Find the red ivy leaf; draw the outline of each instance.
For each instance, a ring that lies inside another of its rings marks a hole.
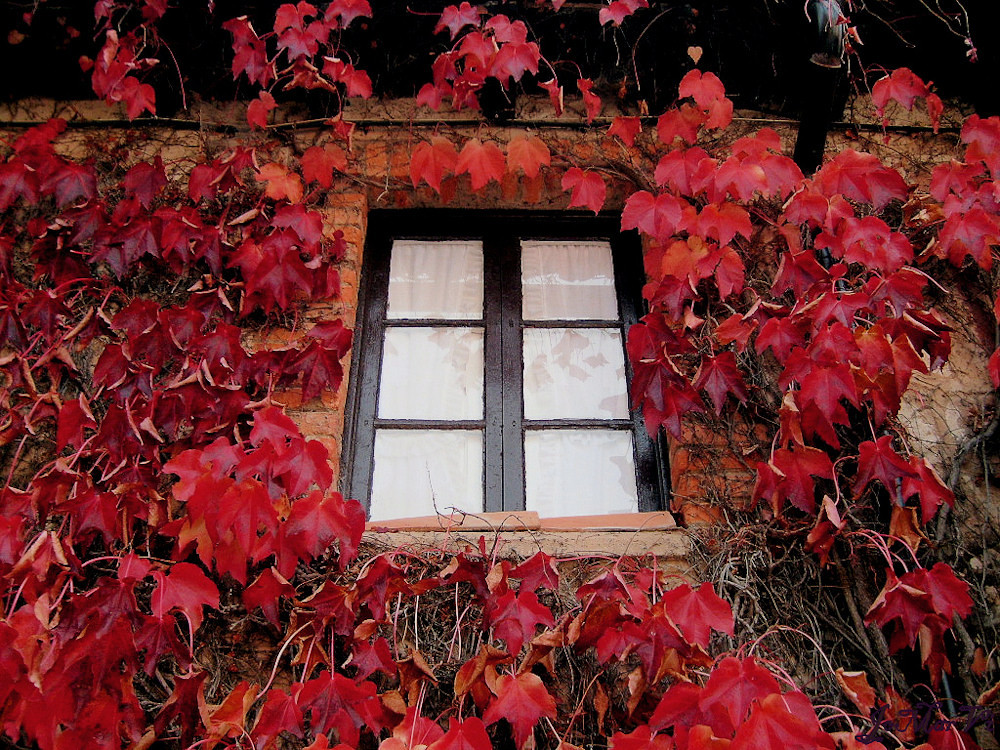
[[[714,357],[704,357],[694,383],[694,388],[706,390],[715,405],[717,414],[721,415],[722,408],[727,394],[731,394],[742,403],[746,402],[748,395],[742,376],[738,369],[735,357],[732,351],[725,351]]]
[[[155,115],[156,110],[155,103],[155,92],[151,85],[141,83],[134,76],[129,76],[124,79],[120,95],[126,106],[126,114],[129,120],[133,120],[138,117],[145,111]]]
[[[502,719],[506,719],[513,727],[516,748],[522,748],[532,733],[535,726],[542,717],[554,718],[556,714],[556,706],[554,698],[549,693],[538,676],[529,671],[516,676],[502,675],[497,679],[495,687],[496,698],[490,702],[483,716],[484,724],[488,726]]]
[[[858,469],[855,481],[855,489],[858,494],[874,479],[878,479],[890,493],[895,494],[896,486],[896,480],[914,476],[914,472],[907,461],[900,457],[891,446],[892,436],[886,435],[879,438],[875,442],[867,441],[860,444],[859,448]]]
[[[670,194],[664,193],[654,196],[646,191],[638,191],[628,197],[622,212],[621,226],[623,230],[637,229],[661,242],[667,241],[675,232],[681,223],[685,202]]]
[[[737,351],[743,352],[746,348],[752,335],[759,325],[757,320],[747,320],[741,315],[735,314],[725,319],[715,330],[715,335],[721,344],[726,345],[736,343]]]
[[[322,72],[335,82],[342,83],[345,88],[345,92],[348,97],[358,97],[366,99],[371,98],[373,92],[371,79],[366,71],[355,69],[353,65],[336,58],[326,57]]]
[[[821,746],[817,740],[827,740],[824,744],[832,750],[832,743],[821,730],[814,714],[811,721],[806,721],[790,709],[789,704],[795,693],[783,696],[779,693],[771,693],[752,705],[749,717],[739,725],[729,750],[759,750],[763,748],[781,748],[785,750],[815,750]]]
[[[605,25],[610,22],[617,26],[621,24],[625,18],[631,15],[639,8],[649,8],[647,0],[613,0],[610,4],[599,11],[599,21],[601,25]]]
[[[229,694],[222,703],[217,706],[200,705],[201,711],[207,732],[206,740],[210,743],[220,739],[246,734],[246,716],[257,695],[257,685],[252,685],[242,680]]]
[[[515,594],[512,590],[501,596],[490,599],[483,617],[489,626],[493,627],[496,637],[505,642],[511,654],[517,654],[525,642],[529,641],[535,636],[536,628],[540,625],[552,627],[554,623],[552,612],[540,603],[535,593],[529,592]]]
[[[539,62],[541,58],[539,48],[535,42],[511,41],[502,45],[490,64],[490,74],[500,80],[504,86],[509,85],[510,79],[519,80],[527,73],[537,74]]]
[[[347,170],[347,156],[343,149],[333,144],[328,144],[324,146],[311,146],[303,155],[301,161],[303,176],[306,182],[315,182],[324,188],[331,188],[333,181],[333,174],[335,170],[343,172]]]
[[[635,139],[642,129],[640,117],[631,117],[617,116],[613,121],[607,132],[608,137],[618,136],[626,146],[633,147]]]
[[[583,78],[579,78],[577,82],[577,86],[583,98],[588,123],[591,123],[600,113],[602,105],[601,98],[592,92],[593,82],[589,79]]]
[[[725,96],[725,89],[720,79],[713,73],[703,73],[699,70],[695,69],[688,72],[680,82],[678,91],[681,98],[689,97],[694,98],[696,105],[708,116],[704,123],[707,128],[726,128],[732,120],[733,110],[733,102]]]
[[[965,155],[965,162],[983,162],[994,176],[1000,175],[1000,117],[981,118],[973,113],[964,123],[961,134],[962,143],[968,144]]]
[[[680,628],[686,640],[708,649],[711,629],[733,636],[734,630],[734,622],[732,609],[728,603],[717,595],[711,583],[702,583],[698,589],[693,589],[687,584],[683,584],[663,593],[661,598],[668,615]]]
[[[426,181],[439,195],[441,191],[441,182],[446,172],[453,172],[458,162],[458,154],[454,146],[448,139],[441,136],[435,136],[428,142],[421,142],[413,149],[410,165],[410,175],[413,186],[417,187],[421,180]]]
[[[294,502],[286,524],[286,534],[289,541],[305,560],[310,560],[323,554],[335,540],[339,542],[339,564],[342,570],[355,556],[364,530],[365,518],[364,510],[356,500],[345,501],[339,493],[324,495],[318,490]]]
[[[267,127],[267,116],[277,106],[273,96],[268,91],[261,91],[257,99],[253,100],[248,107],[247,114],[247,120],[251,127],[263,129]]]
[[[720,245],[726,245],[738,234],[747,238],[751,236],[753,229],[748,212],[742,207],[730,202],[719,203],[711,203],[703,208],[698,215],[696,222],[688,222],[688,227],[692,232],[701,236],[716,239]]]
[[[359,17],[365,17],[370,18],[373,13],[368,0],[334,0],[327,9],[325,13],[325,19],[328,20],[335,18],[339,20],[342,27],[347,27],[355,19]]]
[[[376,671],[380,671],[387,675],[395,675],[397,671],[397,666],[387,641],[384,637],[379,637],[373,642],[365,641],[355,642],[349,665],[358,670],[355,676],[356,681],[366,679]]]
[[[458,6],[450,5],[445,8],[437,24],[434,28],[433,33],[439,33],[447,28],[450,33],[451,39],[454,40],[458,33],[466,26],[478,27],[480,23],[480,16],[482,9],[477,6],[473,6],[468,2],[463,2]]]
[[[952,568],[944,562],[938,562],[928,571],[921,569],[914,570],[902,577],[912,576],[915,584],[919,585],[931,595],[933,609],[950,623],[956,613],[961,618],[967,617],[971,613],[973,602],[969,594],[969,585],[956,577]]]
[[[260,606],[268,621],[276,627],[280,629],[280,622],[278,616],[278,604],[281,597],[290,598],[295,596],[295,588],[272,567],[264,570],[252,584],[245,589],[242,595],[242,599],[248,612]]]
[[[838,195],[854,200],[870,204],[877,210],[881,210],[892,200],[904,200],[910,191],[899,172],[882,164],[876,156],[847,149],[825,164],[814,177],[813,183],[825,196],[832,197]]]
[[[774,452],[773,465],[781,477],[778,487],[778,492],[781,497],[786,498],[796,507],[807,513],[813,513],[816,509],[813,476],[832,480],[833,474],[833,465],[828,455],[818,448],[798,446],[794,448],[780,449]]]
[[[157,194],[167,183],[162,157],[158,154],[152,163],[142,162],[130,168],[123,181],[123,185],[127,194],[136,197],[144,208],[149,208]]]
[[[961,266],[967,256],[971,256],[982,269],[989,271],[992,266],[992,246],[1000,244],[1000,219],[994,214],[977,206],[968,210],[956,212],[948,217],[939,235],[935,254],[947,258],[954,266]]]
[[[572,190],[569,207],[585,207],[590,209],[597,215],[603,206],[606,196],[606,186],[599,173],[589,170],[585,171],[577,167],[572,167],[564,175],[562,181],[562,187],[564,191]]]
[[[256,746],[260,748],[267,747],[273,738],[286,731],[301,739],[304,735],[303,713],[294,698],[283,690],[274,688],[267,692],[265,702],[261,708],[255,724],[251,732],[251,736]]]
[[[449,718],[449,728],[445,735],[428,746],[426,750],[492,750],[492,744],[482,720],[476,717],[470,717],[463,720],[458,720],[454,718]]]
[[[343,369],[340,361],[344,352],[329,349],[318,342],[313,342],[301,350],[289,365],[288,373],[302,373],[302,397],[305,402],[319,397],[324,391],[335,392],[339,389],[343,376]]]
[[[706,115],[690,104],[685,104],[678,108],[668,110],[659,117],[657,123],[657,135],[665,145],[672,145],[675,139],[679,137],[687,143],[692,144],[697,141],[699,128],[706,122]]]
[[[465,145],[460,153],[454,170],[456,174],[469,173],[471,180],[472,190],[478,191],[491,181],[501,182],[506,170],[506,164],[503,154],[495,143],[491,142],[482,143],[477,139],[470,139]]]
[[[92,165],[77,164],[70,162],[61,162],[58,167],[52,170],[42,184],[41,191],[47,194],[54,194],[59,205],[64,206],[79,199],[92,200],[96,197],[96,174]]]
[[[162,622],[170,611],[176,608],[185,614],[190,622],[192,631],[197,631],[203,619],[202,609],[206,606],[219,609],[219,593],[214,583],[197,566],[190,563],[182,562],[174,564],[168,572],[153,571],[152,575],[158,584],[151,597],[151,606],[155,617]]]
[[[304,0],[300,0],[296,6],[289,3],[280,5],[277,10],[273,30],[278,36],[278,47],[286,50],[290,60],[300,56],[312,56],[318,51],[319,45],[330,32],[321,22],[308,23],[307,18],[316,18],[319,13],[317,8]]]
[[[256,33],[246,16],[241,16],[225,22],[221,27],[233,34],[233,41],[232,45],[234,54],[232,65],[232,74],[235,81],[241,74],[245,74],[250,83],[265,87],[275,78],[274,64],[267,60],[266,47],[265,42]]]
[[[61,452],[67,445],[79,449],[83,443],[83,429],[96,429],[97,423],[85,398],[82,397],[65,401],[59,411],[57,423],[57,451]]]
[[[890,99],[896,100],[907,110],[911,110],[916,98],[926,96],[928,92],[928,86],[908,68],[899,68],[875,83],[872,88],[872,101],[881,117]]]
[[[610,739],[609,748],[613,750],[672,750],[675,746],[673,737],[666,734],[653,734],[649,725],[641,725],[631,733],[616,732]]]
[[[510,571],[509,575],[513,578],[518,578],[522,580],[520,588],[521,591],[536,591],[540,586],[556,592],[559,586],[559,575],[555,559],[542,551],[540,551]]]
[[[772,674],[752,657],[741,659],[728,655],[713,670],[703,689],[699,702],[700,709],[712,718],[711,725],[717,736],[723,737],[732,736],[734,730],[743,724],[752,705],[764,700],[767,696],[781,693],[780,687]]]
[[[911,648],[915,645],[919,628],[926,618],[932,614],[931,599],[927,592],[911,584],[916,583],[911,576],[906,582],[897,577],[892,570],[888,570],[886,584],[865,615],[865,624],[875,623],[883,627],[897,618],[907,641]],[[906,579],[909,573],[902,578]]]
[[[876,82],[872,88],[872,101],[879,116],[884,117],[885,108],[890,100],[895,100],[908,111],[912,110],[916,98],[925,98],[930,118],[935,132],[937,132],[943,107],[941,100],[937,95],[930,93],[930,84],[925,83],[909,69],[904,67],[896,69],[890,74]]]
[[[548,92],[556,117],[560,117],[563,113],[564,109],[564,94],[563,89],[556,78],[552,78],[551,80],[539,83],[539,86]]]
[[[380,718],[381,706],[376,694],[376,685],[369,681],[358,683],[338,673],[323,670],[316,678],[293,686],[293,696],[300,707],[310,713],[310,729],[318,734],[336,730],[339,741],[355,748],[360,738],[360,728],[367,725],[377,732],[382,724]]]
[[[857,406],[858,402],[857,389],[849,365],[840,365],[832,367],[813,367],[801,381],[800,402],[803,407],[809,404],[815,404],[823,415],[830,419],[837,413],[839,403],[842,398]]]
[[[279,408],[274,406],[268,406],[254,413],[254,425],[250,433],[250,441],[255,447],[259,447],[264,441],[269,441],[276,446],[284,446],[287,439],[301,437],[295,422]]]
[[[904,499],[917,494],[921,508],[921,520],[926,525],[936,513],[939,506],[944,502],[953,507],[955,500],[953,492],[944,482],[935,470],[923,459],[911,455],[910,466],[915,474],[903,478],[902,491]]]

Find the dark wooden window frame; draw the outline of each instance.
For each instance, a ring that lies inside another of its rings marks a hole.
[[[481,429],[484,433],[483,469],[485,512],[524,510],[524,434],[526,430],[610,427],[632,431],[637,475],[638,507],[640,512],[665,510],[669,487],[665,441],[650,439],[639,411],[631,409],[629,419],[592,419],[524,420],[522,399],[523,379],[522,332],[524,327],[591,328],[617,328],[625,341],[629,327],[639,321],[643,310],[641,291],[644,275],[639,237],[619,233],[617,217],[580,215],[567,212],[524,212],[435,209],[383,209],[369,212],[346,412],[341,477],[341,491],[368,506],[372,481],[375,430],[380,426],[401,429]],[[390,420],[376,417],[384,332],[388,327],[471,326],[484,327],[484,420]],[[562,320],[524,323],[521,318],[521,270],[517,241],[521,239],[605,240],[611,243],[620,320]],[[484,319],[386,319],[390,257],[393,240],[482,240],[484,256]],[[632,371],[626,354],[626,378],[631,383]]]

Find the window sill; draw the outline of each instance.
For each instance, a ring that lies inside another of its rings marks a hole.
[[[664,511],[652,512],[540,518],[536,512],[528,511],[503,512],[472,514],[457,512],[450,515],[440,515],[386,520],[366,523],[366,531],[539,531],[599,530],[606,531],[625,531],[660,530],[676,528],[676,523],[672,514]]]
[[[468,546],[478,548],[482,537],[489,551],[501,557],[526,558],[541,550],[557,558],[592,556],[596,557],[653,556],[671,572],[682,576],[687,573],[690,544],[687,533],[676,526],[673,516],[667,512],[658,512],[548,518],[540,518],[536,512],[460,514],[368,522],[364,539],[379,546],[448,548],[458,550]]]

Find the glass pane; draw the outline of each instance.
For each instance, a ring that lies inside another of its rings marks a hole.
[[[524,351],[524,415],[526,419],[586,418],[628,418],[628,410],[623,347],[620,331],[611,329],[528,328],[523,331]]]
[[[623,430],[568,430],[530,430],[525,433],[525,467],[526,509],[537,511],[542,517],[638,512],[638,503],[631,431]]]
[[[481,242],[461,241],[397,241],[393,243],[391,259],[387,315],[389,319],[414,318],[481,319],[483,312],[483,255]]]
[[[524,320],[586,319],[617,320],[619,315],[615,290],[611,248],[609,242],[593,241],[579,242],[557,241],[522,241],[522,311]]]
[[[389,327],[385,332],[378,410],[378,417],[390,419],[483,419],[483,329],[460,327],[419,327],[415,328]]]
[[[382,520],[431,515],[439,512],[447,515],[454,508],[474,513],[482,512],[484,505],[482,457],[483,451],[483,436],[480,430],[414,430],[380,429],[375,435],[373,480],[369,519]]]

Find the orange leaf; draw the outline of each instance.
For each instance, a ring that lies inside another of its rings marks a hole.
[[[550,151],[543,141],[534,136],[518,135],[509,142],[507,150],[507,167],[509,171],[513,171],[519,166],[526,176],[533,179],[538,175],[542,166],[549,166],[551,160]]]
[[[285,199],[292,203],[299,203],[303,196],[303,187],[301,179],[297,174],[290,172],[286,167],[272,162],[261,167],[256,179],[262,182],[266,182],[265,195],[274,200],[281,200]]]
[[[868,717],[877,702],[877,697],[868,682],[866,673],[862,671],[847,672],[839,667],[835,672],[835,677],[846,697],[856,706],[863,716]]]
[[[977,646],[971,666],[971,671],[979,677],[984,676],[989,664],[989,660],[985,651],[982,646]]]
[[[902,507],[894,505],[892,509],[889,532],[890,536],[901,538],[912,550],[916,551],[922,541],[926,541],[927,537],[919,527],[916,508]]]

